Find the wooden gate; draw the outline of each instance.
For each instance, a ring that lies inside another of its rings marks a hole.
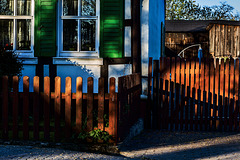
[[[149,79],[148,83],[149,89],[149,102],[152,115],[151,123],[151,127],[154,128],[176,130],[208,130],[231,131],[236,131],[240,130],[239,115],[239,60],[228,59],[224,60],[215,59],[202,59],[201,61],[198,59],[162,58],[159,60],[154,60],[152,64],[152,58],[150,58],[149,69]]]

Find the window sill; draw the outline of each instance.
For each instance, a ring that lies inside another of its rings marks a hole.
[[[102,58],[94,57],[54,57],[53,60],[53,64],[66,65],[103,65],[103,60]]]
[[[22,60],[23,65],[37,65],[38,63],[38,58],[37,57],[31,58],[23,58],[19,57],[20,60]]]

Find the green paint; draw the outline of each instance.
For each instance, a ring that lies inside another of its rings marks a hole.
[[[36,57],[52,57],[56,56],[56,4],[56,0],[35,0],[35,48],[34,52]]]
[[[101,6],[100,11],[101,9],[100,15],[101,19],[100,20],[100,56],[103,58],[121,58],[123,57],[124,49],[124,42],[123,44],[124,36],[124,0],[101,0],[100,5]]]

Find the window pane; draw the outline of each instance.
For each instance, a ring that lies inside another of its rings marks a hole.
[[[31,50],[31,20],[17,20],[17,50]]]
[[[77,51],[78,35],[78,21],[76,20],[63,20],[63,50],[66,51]]]
[[[80,15],[85,16],[95,16],[96,14],[96,0],[82,0],[82,14]]]
[[[0,46],[1,48],[5,48],[7,50],[12,50],[13,48],[12,49],[13,43],[13,20],[0,20]]]
[[[31,15],[31,0],[18,0],[17,3],[17,15]]]
[[[81,23],[81,50],[84,51],[95,51],[95,43],[96,31],[95,27],[96,29],[96,21],[94,20],[82,20]]]
[[[0,15],[13,15],[14,13],[14,4],[13,6],[14,2],[13,0],[0,0]]]
[[[69,15],[73,15],[77,16],[78,14],[78,0],[64,0],[63,3],[63,15],[65,16]]]

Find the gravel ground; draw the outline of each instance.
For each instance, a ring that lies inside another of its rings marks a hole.
[[[25,159],[23,160],[32,159],[100,159],[107,159],[120,160],[124,159],[157,160],[161,159],[166,160],[173,160],[178,159],[182,160],[203,159],[228,159],[233,160],[240,159],[240,133],[198,132],[177,132],[159,131],[147,130],[138,136],[129,141],[123,143],[118,146],[120,153],[119,155],[110,155],[93,153],[87,152],[73,151],[56,148],[45,148],[34,146],[29,146],[7,145],[0,145],[0,158],[5,160],[10,159]]]

